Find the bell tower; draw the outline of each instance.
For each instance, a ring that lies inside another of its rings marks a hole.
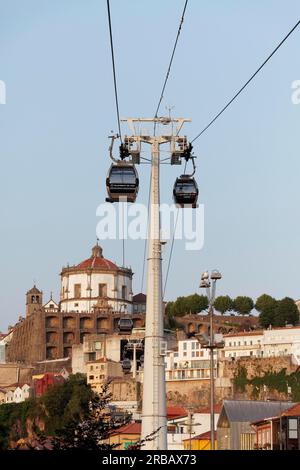
[[[43,293],[34,285],[32,289],[29,290],[26,294],[26,317],[27,317],[31,316],[34,312],[39,310],[42,306],[43,302]]]

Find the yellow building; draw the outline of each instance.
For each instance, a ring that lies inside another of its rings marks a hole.
[[[106,358],[101,358],[96,360],[88,362],[87,365],[87,382],[95,392],[100,393],[102,390],[102,386],[105,381],[112,377],[122,377],[123,375],[122,367],[120,363],[110,360]]]
[[[107,441],[110,444],[117,444],[117,447],[113,450],[127,450],[130,446],[135,444],[135,443],[139,442],[141,433],[141,423],[131,423],[126,425],[125,425],[118,429],[112,433]]]
[[[211,437],[210,430],[206,432],[201,434],[193,437],[191,439],[187,439],[183,440],[184,448],[186,450],[211,450]],[[215,449],[217,449],[217,441],[215,437]]]

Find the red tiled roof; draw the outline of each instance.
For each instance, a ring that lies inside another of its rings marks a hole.
[[[141,423],[133,422],[135,423],[130,423],[119,428],[114,431],[113,431],[111,435],[126,434],[135,434],[140,435],[141,433]]]
[[[168,407],[167,408],[167,419],[173,419],[187,416],[187,412],[185,408],[181,407],[172,406]]]
[[[211,440],[211,433],[212,432],[209,431],[205,432],[196,436],[192,437],[191,440]],[[188,438],[186,439],[182,440],[184,441],[189,441],[190,439]],[[215,438],[216,440],[216,435]]]
[[[289,416],[287,417],[294,416],[300,416],[300,403],[297,403],[297,404],[288,409],[282,413],[282,416]]]
[[[101,257],[95,256],[85,260],[77,265],[77,268],[81,269],[85,269],[89,268],[94,269],[117,270],[117,266],[112,262],[106,259]]]
[[[263,330],[258,330],[260,331],[248,331],[233,333],[226,334],[222,335],[225,337],[229,337],[246,336],[250,336],[261,335],[263,334]]]

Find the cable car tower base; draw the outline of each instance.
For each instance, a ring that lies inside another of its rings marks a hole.
[[[124,138],[124,142],[132,156],[139,163],[141,143],[151,144],[151,175],[149,231],[147,291],[144,361],[142,427],[141,438],[143,439],[151,435],[151,440],[146,441],[141,450],[167,450],[166,386],[165,381],[165,363],[164,359],[166,347],[164,336],[164,317],[162,291],[162,260],[160,230],[160,145],[170,143],[171,164],[181,164],[181,156],[187,148],[187,138],[178,135],[184,123],[191,119],[162,117],[163,118],[127,118],[121,120],[126,121],[133,134]],[[136,132],[136,123],[146,123],[154,125],[154,129],[160,124],[171,126],[171,133],[167,135],[150,135]]]

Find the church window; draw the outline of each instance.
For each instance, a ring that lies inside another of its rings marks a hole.
[[[107,284],[99,284],[98,289],[99,297],[106,297],[107,295]]]
[[[81,284],[75,284],[74,287],[74,297],[76,298],[81,297]]]

